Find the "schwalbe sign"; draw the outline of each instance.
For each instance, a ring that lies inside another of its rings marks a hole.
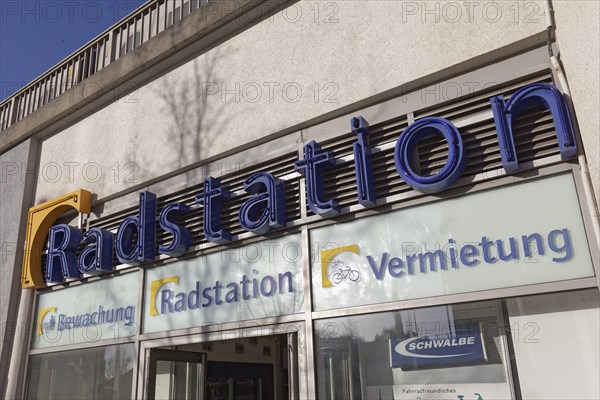
[[[394,338],[390,339],[391,368],[414,369],[424,366],[432,367],[439,365],[466,363],[479,363],[487,361],[487,355],[479,324],[468,324],[451,328],[453,332],[436,335],[411,337],[403,340]]]

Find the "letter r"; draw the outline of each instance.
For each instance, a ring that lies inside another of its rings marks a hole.
[[[156,299],[160,288],[165,284],[171,282],[177,285],[179,284],[179,276],[173,276],[161,279],[152,281],[151,285],[150,298],[150,303],[149,312],[151,316],[157,316],[160,314],[156,306]]]

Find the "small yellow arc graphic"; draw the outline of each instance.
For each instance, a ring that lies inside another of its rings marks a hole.
[[[150,306],[150,316],[158,316],[159,313],[156,307],[156,298],[159,290],[161,286],[167,283],[171,282],[177,285],[179,284],[179,276],[173,276],[157,280],[152,281],[151,285]]]
[[[357,244],[353,244],[346,246],[332,249],[324,250],[320,252],[321,261],[322,279],[322,287],[326,288],[333,287],[333,285],[329,278],[328,274],[328,270],[329,264],[338,254],[346,252],[350,252],[355,254],[359,254],[359,249]]]
[[[51,306],[53,307],[47,307],[40,310],[38,321],[37,332],[38,336],[43,334],[42,323],[43,325],[43,320],[46,314],[50,312],[56,312],[57,308],[56,306]]]

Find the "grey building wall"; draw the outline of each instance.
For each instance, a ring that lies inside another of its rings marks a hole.
[[[599,82],[600,72],[600,1],[579,1],[553,0],[553,5],[556,24],[556,36],[560,51],[560,57],[566,73],[577,118],[597,202],[600,198],[600,119],[598,115],[598,108],[600,104],[600,86]]]
[[[40,166],[41,179],[36,196],[37,203],[81,187],[91,190],[101,199],[172,172],[248,145],[267,136],[289,131],[308,121],[326,118],[333,111],[342,112],[371,96],[389,96],[471,69],[521,49],[545,42],[545,11],[543,2],[529,2],[530,9],[517,2],[520,12],[515,12],[512,1],[469,5],[453,2],[358,1],[328,2],[300,1],[102,109],[42,143]],[[431,95],[442,101],[457,91],[468,94],[469,87],[443,87]]]
[[[28,326],[17,326],[17,312],[21,296],[20,277],[28,209],[33,205],[33,195],[35,190],[36,170],[36,164],[38,152],[38,145],[36,139],[30,139],[0,155],[0,167],[1,171],[0,186],[0,355],[0,388],[4,389],[14,340],[16,335],[21,340],[26,340]],[[0,397],[4,397],[3,390],[0,390]]]

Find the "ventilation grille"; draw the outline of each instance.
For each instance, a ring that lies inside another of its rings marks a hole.
[[[490,98],[496,95],[504,95],[507,99],[519,88],[532,83],[541,82],[552,83],[550,71],[544,71],[537,75],[498,87],[493,87],[482,93],[414,113],[415,120],[430,116],[436,116],[448,119],[456,125],[478,114],[482,116],[478,121],[459,128],[467,156],[467,164],[463,177],[471,176],[503,167],[493,119]],[[394,164],[394,143],[408,125],[408,116],[404,115],[370,127],[371,148],[392,143],[383,150],[373,151],[372,158],[377,200],[390,196],[414,190],[399,177]],[[514,126],[515,136],[518,158],[521,163],[560,153],[551,115],[546,109],[533,107],[521,113]],[[344,162],[325,172],[325,199],[335,199],[343,207],[349,207],[357,204],[355,169],[353,162]],[[440,171],[445,164],[448,154],[448,147],[444,138],[435,136],[424,140],[418,146],[418,160],[415,166],[421,175],[432,175]],[[321,143],[322,150],[331,152],[337,158],[352,154],[356,135],[348,133],[337,138]],[[313,215],[307,207],[307,215]]]
[[[243,191],[243,182],[254,172],[268,172],[279,178],[294,173],[293,163],[297,160],[297,153],[289,153],[278,158],[259,164],[255,164],[250,168],[246,169],[221,177],[221,184],[232,192]],[[239,211],[243,203],[249,198],[251,194],[243,194],[235,197],[230,201],[223,203],[221,213],[221,220],[222,228],[231,232],[233,236],[247,232],[239,225]],[[178,223],[188,229],[192,236],[192,247],[208,243],[203,234],[203,212],[202,207],[194,207],[189,214],[180,218]],[[287,221],[292,221],[300,219],[300,199],[299,176],[285,181],[286,203],[286,213]],[[195,206],[195,196],[203,191],[203,181],[177,192],[158,198],[157,205],[158,213],[166,205],[173,202],[182,202],[189,206]],[[89,222],[91,227],[99,227],[115,232],[122,220],[128,216],[137,214],[138,208],[136,206]],[[157,226],[157,246],[169,244],[173,238]]]
[[[495,127],[491,112],[490,97],[501,94],[507,98],[522,86],[537,82],[551,82],[550,71],[543,71],[535,75],[526,77],[516,82],[511,82],[499,87],[493,87],[484,92],[415,112],[414,119],[432,116],[443,117],[460,126],[459,130],[464,143],[468,159],[464,176],[471,176],[502,167]],[[395,142],[408,123],[408,115],[402,115],[370,127],[371,147],[385,146],[383,150],[374,149],[372,156],[377,199],[413,191],[397,174],[394,163],[394,146],[389,144]],[[551,116],[544,109],[532,108],[525,111],[517,121],[515,128],[518,157],[521,163],[560,153]],[[335,198],[343,208],[357,204],[354,162],[344,162],[326,172],[325,195],[327,199]],[[233,192],[242,190],[244,180],[254,172],[262,171],[269,172],[278,177],[294,173],[293,165],[299,154],[290,153],[280,157],[222,177],[222,184]],[[419,146],[417,166],[423,175],[434,174],[444,165],[447,155],[447,145],[443,139],[435,137],[423,141]],[[223,228],[230,231],[234,236],[244,232],[238,221],[240,206],[250,195],[243,194],[222,205],[221,220]],[[301,219],[299,178],[295,177],[285,181],[287,222],[292,222]],[[192,246],[198,246],[207,243],[202,231],[202,207],[198,207],[178,222],[192,232]],[[334,139],[320,143],[323,150],[332,152],[336,158],[351,155],[356,136],[349,132]],[[195,195],[202,192],[202,181],[195,185],[158,199],[158,211],[169,202],[180,201],[192,207]],[[126,217],[137,213],[137,207],[133,207],[89,222],[91,226],[116,231],[119,223]],[[157,245],[170,243],[171,237],[157,227]],[[484,117],[471,119],[478,121],[469,124],[459,123],[477,115]],[[307,208],[307,216],[312,213]]]

